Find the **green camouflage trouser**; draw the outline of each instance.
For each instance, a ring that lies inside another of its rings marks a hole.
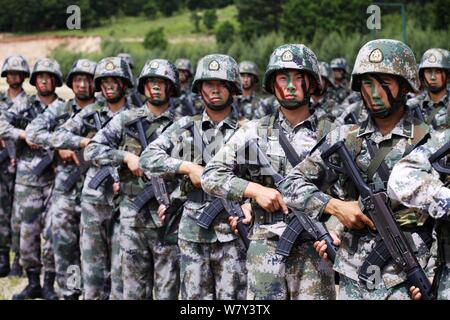
[[[82,209],[81,218],[81,230],[80,241],[82,274],[84,295],[84,300],[108,300],[111,286],[111,268],[112,236],[113,228],[112,224],[113,208],[109,205],[92,203],[82,200],[81,205]]]
[[[122,253],[120,241],[121,233],[121,227],[119,219],[114,220],[111,248],[112,252],[111,269],[111,291],[109,299],[112,300],[123,300],[123,289],[122,266]]]
[[[3,165],[0,169],[0,253],[9,253],[11,248],[12,234],[12,207],[13,197],[14,179],[15,177],[14,172],[10,171],[8,166]],[[13,252],[18,253],[18,239],[16,239],[17,247],[15,247],[16,251]],[[18,233],[14,236],[18,237]]]
[[[223,243],[218,242],[212,243],[196,243],[179,239],[178,243],[181,255],[180,264],[181,299],[188,300],[241,300],[246,298],[247,272],[245,268],[245,257],[246,251],[241,239],[236,239],[232,241]]]
[[[158,238],[158,230],[151,228],[129,226],[122,224],[121,244],[123,255],[122,262],[124,286],[124,299],[129,300],[153,299],[160,300],[173,300],[178,299],[179,289],[180,284],[179,273],[178,250],[177,245],[163,244]]]
[[[50,209],[52,220],[53,247],[55,258],[56,277],[58,285],[63,295],[69,295],[73,293],[73,289],[81,290],[81,288],[67,288],[67,279],[71,274],[69,267],[80,269],[80,249],[79,245],[80,231],[80,220],[81,208],[76,198],[76,192],[65,194],[54,192],[52,196],[52,205]]]
[[[290,256],[285,259],[282,256],[275,253],[278,241],[267,239],[261,240],[251,241],[247,254],[248,285],[247,294],[247,299],[252,300],[285,300],[289,299],[296,300],[302,299],[309,300],[332,300],[336,298],[334,279],[334,273],[331,263],[321,258],[314,249],[311,242],[306,242],[293,248]]]
[[[366,284],[356,281],[345,276],[340,273],[339,292],[339,300],[411,300],[409,290],[404,283],[398,285],[387,289],[383,282],[381,282],[378,287],[373,289],[369,289]]]
[[[20,239],[20,264],[24,269],[39,272],[43,264],[45,272],[55,272],[53,248],[52,247],[52,239],[51,228],[52,218],[48,209],[50,206],[50,199],[52,188],[51,186],[39,187],[27,186],[16,183],[14,193],[13,215],[21,215]],[[42,265],[41,262],[41,233],[43,238],[42,257]]]

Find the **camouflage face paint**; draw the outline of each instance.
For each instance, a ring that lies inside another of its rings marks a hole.
[[[55,78],[53,75],[46,72],[41,73],[37,74],[36,79],[36,89],[39,95],[42,96],[47,96],[52,95],[55,91],[56,86],[55,83]]]
[[[426,85],[430,91],[430,92],[434,93],[438,93],[445,89],[446,89],[446,74],[443,69],[435,68],[427,68],[425,69],[424,70],[424,77]]]
[[[229,105],[231,104],[232,100],[232,96],[230,91],[226,83],[222,81],[213,80],[211,81],[203,81],[201,87],[201,94],[204,101],[207,106],[211,109],[217,111],[225,109]]]
[[[125,91],[124,86],[121,80],[117,78],[109,77],[101,79],[101,84],[100,84],[103,96],[104,96],[108,103],[115,103],[119,101],[124,95]]]
[[[72,81],[72,87],[76,98],[82,101],[88,100],[93,98],[94,96],[94,84],[92,76],[91,76],[84,74],[77,74],[79,75],[75,75]]]
[[[309,103],[309,93],[306,87],[305,75],[300,72],[293,70],[282,70],[276,74],[274,84],[274,89],[275,95],[282,106],[288,109],[296,109]]]
[[[169,96],[168,92],[169,86],[166,80],[164,79],[154,77],[152,78],[148,78],[145,84],[145,89],[144,87],[145,94],[148,99],[149,103],[155,106],[160,106],[164,105],[168,102]]]

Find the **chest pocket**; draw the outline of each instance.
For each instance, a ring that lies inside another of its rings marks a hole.
[[[136,155],[140,155],[142,151],[142,148],[139,142],[135,139],[128,136],[125,136],[124,138],[124,142],[122,146],[119,149],[126,151],[127,151]]]

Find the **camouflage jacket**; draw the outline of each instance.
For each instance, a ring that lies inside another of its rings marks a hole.
[[[36,177],[32,172],[33,169],[48,153],[42,148],[35,150],[30,149],[23,139],[19,141],[19,134],[21,130],[26,130],[28,135],[29,130],[33,128],[34,123],[38,123],[38,119],[44,111],[51,110],[58,110],[64,106],[64,101],[57,97],[53,102],[46,106],[40,101],[38,96],[31,96],[26,103],[14,103],[11,108],[0,117],[0,138],[17,141],[17,154],[18,160],[16,174],[16,183],[31,186],[46,186],[52,184],[54,179],[54,172],[51,170],[47,170],[40,177]],[[18,120],[22,111],[26,110],[29,106],[33,106],[38,115],[28,126],[26,122],[22,120]]]
[[[144,210],[139,213],[132,209],[131,205],[134,198],[143,188],[145,183],[141,178],[134,176],[123,162],[125,154],[129,152],[139,156],[142,152],[142,148],[139,141],[125,133],[125,128],[127,123],[138,118],[142,118],[150,122],[149,128],[146,134],[147,139],[154,131],[158,136],[169,126],[173,123],[174,115],[170,110],[166,111],[157,117],[149,111],[148,107],[145,105],[140,108],[127,110],[117,115],[101,130],[94,136],[91,143],[86,147],[85,154],[86,158],[102,166],[107,165],[118,167],[122,167],[119,173],[121,189],[121,193],[125,195],[121,201],[121,208],[126,206],[126,210],[121,209],[121,221],[128,224],[141,227],[145,226],[153,228],[160,225],[157,213],[157,209],[159,205],[156,200],[151,201],[150,206],[151,215],[153,219],[149,220],[143,213]],[[175,189],[175,186],[171,186],[170,190]]]
[[[330,99],[326,99],[326,97],[322,97],[317,103],[314,103],[311,99],[311,108],[319,119],[325,116],[325,117],[329,117],[334,120],[335,119],[342,115],[343,111],[340,105],[338,105],[335,101]]]
[[[364,104],[363,100],[359,100],[359,101],[353,103],[349,105],[341,105],[340,108],[342,112],[341,113],[335,120],[336,125],[341,125],[345,124],[345,118],[351,114],[349,113],[354,113],[358,120],[358,123],[362,123],[368,119],[369,113],[367,109]]]
[[[28,96],[25,91],[22,91],[18,96],[13,99],[10,98],[7,91],[5,92],[0,94],[0,102],[1,102],[5,103],[8,107],[12,106],[13,103],[26,103],[28,99]]]
[[[34,120],[30,124],[27,128],[27,137],[32,142],[42,146],[50,151],[53,147],[51,144],[52,137],[57,127],[61,125],[70,117],[78,113],[82,109],[76,104],[75,99],[71,99],[64,104],[61,104],[54,108],[48,108]],[[57,162],[54,191],[60,193],[64,193],[62,186],[62,184],[67,178],[77,167],[72,163],[65,164],[55,152],[55,157]],[[57,124],[54,119],[61,116],[67,116],[67,119],[60,119]]]
[[[272,115],[259,119],[250,121],[238,131],[207,165],[202,177],[202,185],[205,191],[215,196],[232,200],[243,200],[243,194],[250,180],[265,186],[275,188],[271,177],[264,174],[264,170],[257,165],[241,163],[238,157],[238,150],[241,150],[250,139],[255,139],[262,151],[266,153],[276,171],[282,175],[286,175],[292,168],[278,140],[278,129],[273,128],[277,123],[283,131],[301,159],[307,156],[310,151],[317,142],[318,135],[324,130],[329,131],[332,125],[328,121],[329,129],[325,129],[324,122],[320,124],[315,113],[294,127],[287,121],[282,112],[277,112]],[[249,235],[251,240],[259,240],[281,235],[287,225],[283,222],[267,225],[259,224],[255,222]],[[243,175],[236,174],[234,170],[243,166],[247,170],[239,170],[239,172],[247,172]],[[252,205],[253,210],[259,208],[255,201]]]
[[[420,95],[411,99],[407,101],[407,105],[411,108],[417,107],[421,110],[424,117],[426,123],[432,126],[433,130],[441,130],[449,128],[450,124],[450,89],[447,89],[447,94],[441,98],[441,99],[438,103],[434,103],[431,99],[428,93],[424,95]]]
[[[263,99],[262,98],[258,107],[254,112],[254,116],[253,119],[260,119],[275,112],[279,107],[279,103],[275,96],[270,96],[270,97]]]
[[[389,197],[398,201],[407,207],[417,208],[427,213],[432,217],[436,219],[434,234],[438,241],[437,249],[434,253],[436,261],[440,264],[445,265],[450,269],[450,224],[449,220],[450,212],[450,193],[448,176],[442,176],[433,169],[428,159],[435,152],[450,140],[450,129],[445,130],[437,133],[423,145],[419,147],[397,163],[393,168],[391,176],[389,180],[387,189]],[[433,261],[428,262],[428,269],[433,269]],[[434,275],[434,270],[426,270]]]
[[[114,113],[109,108],[106,103],[98,101],[96,103],[86,106],[78,113],[71,118],[55,131],[51,138],[51,144],[54,148],[61,149],[68,149],[76,151],[80,150],[80,143],[83,137],[92,138],[96,132],[93,130],[86,127],[83,122],[83,117],[94,111],[96,111],[99,115],[101,123],[104,124],[109,121],[114,116],[122,111],[130,109],[130,105],[126,103],[121,109]],[[113,196],[110,186],[101,185],[97,190],[92,189],[88,187],[90,181],[100,169],[98,164],[94,161],[92,166],[88,169],[82,190],[81,198],[85,201],[92,203],[96,203],[111,204]]]
[[[347,80],[343,80],[339,85],[336,84],[333,88],[335,100],[338,104],[341,104],[350,93],[349,86],[349,84]]]
[[[261,102],[261,100],[253,91],[252,95],[248,96],[237,96],[235,100],[235,102],[237,105],[239,116],[245,118],[249,120],[256,119],[255,116],[261,117],[259,116],[262,116],[258,113],[255,114],[255,111],[257,111]]]
[[[202,138],[212,157],[223,144],[231,138],[238,128],[238,120],[232,111],[224,120],[216,125],[210,118],[205,110],[202,115],[191,117],[184,117],[178,120],[149,145],[142,154],[140,158],[140,166],[146,175],[154,175],[169,179],[177,174],[179,168],[183,160],[197,163],[204,166],[200,146],[191,153],[191,148],[193,148],[193,138],[190,131],[185,128],[193,121],[202,135]],[[188,199],[185,203],[180,223],[178,237],[183,240],[201,243],[227,242],[236,239],[236,235],[232,232],[225,214],[219,215],[210,229],[205,230],[198,226],[196,221],[203,211],[209,204],[211,200],[206,200],[202,202],[193,201]],[[198,189],[194,188],[189,179],[184,177],[181,188],[183,196]]]
[[[190,91],[182,90],[180,97],[176,98],[172,98],[173,106],[175,113],[177,119],[186,116],[190,116],[202,113],[204,108],[202,100],[200,96]]]
[[[280,186],[284,198],[287,205],[304,212],[315,218],[320,218],[331,197],[320,190],[322,182],[326,180],[326,175],[330,170],[321,158],[321,153],[339,141],[346,141],[346,145],[360,170],[365,181],[382,188],[385,183],[379,176],[377,171],[370,180],[367,172],[372,159],[367,148],[367,141],[372,141],[379,149],[381,143],[393,146],[383,160],[390,170],[416,143],[416,139],[421,140],[427,137],[429,129],[426,125],[413,125],[414,116],[408,112],[399,122],[390,133],[383,136],[369,117],[362,125],[343,125],[330,132],[317,148],[301,163],[293,169]],[[336,271],[358,282],[358,271],[375,244],[375,237],[368,232],[358,236],[347,230],[343,234],[342,241],[334,265]],[[406,277],[392,261],[382,270],[382,277],[386,286],[390,288],[404,281]],[[407,209],[403,210],[397,202],[390,205],[394,210],[396,220],[403,226],[414,226],[419,224],[415,212]],[[418,254],[419,260],[424,267],[429,257],[429,251],[425,244],[417,234],[413,232],[412,237],[413,241],[412,246]],[[338,175],[335,184],[339,184],[342,189],[347,200],[357,200],[345,177]],[[357,248],[350,244],[357,240]],[[337,159],[331,160],[336,163]]]

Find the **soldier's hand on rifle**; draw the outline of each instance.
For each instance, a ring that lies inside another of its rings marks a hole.
[[[113,190],[114,195],[115,194],[118,194],[120,191],[120,183],[118,182],[114,182],[112,186]]]
[[[68,162],[72,162],[76,164],[78,167],[80,164],[80,162],[75,152],[71,150],[64,149],[60,149],[58,150],[57,151],[59,156],[63,161]]]
[[[10,164],[12,167],[16,167],[17,162],[16,159],[10,159]]]
[[[142,176],[143,174],[142,170],[139,167],[139,157],[131,153],[127,153],[124,158],[124,163],[127,164],[128,167],[131,172],[136,176]]]
[[[250,224],[252,220],[252,210],[251,205],[250,203],[246,203],[242,205],[241,206],[241,207],[245,217],[242,221],[242,223],[246,224]],[[233,232],[237,235],[239,235],[239,233],[237,229],[237,225],[239,217],[235,216],[228,216],[228,221],[230,225]]]
[[[201,176],[203,172],[204,169],[205,168],[197,164],[190,162],[183,162],[179,168],[179,172],[182,174],[188,175],[191,181],[195,187],[200,188],[201,188]]]
[[[164,223],[165,218],[166,216],[165,217],[165,213],[167,209],[167,208],[164,204],[160,204],[157,210],[158,216],[161,223]]]
[[[250,182],[247,187],[244,193],[244,196],[254,199],[263,209],[269,212],[276,212],[280,210],[284,212],[282,213],[288,214],[288,210],[287,206],[284,201],[281,194],[278,190],[271,188],[265,187],[261,185],[256,183]]]
[[[6,148],[6,145],[4,140],[0,139],[0,145],[2,148]]]
[[[25,130],[20,130],[19,133],[19,138],[22,140],[26,140],[26,134]]]
[[[313,245],[315,249],[323,259],[328,260],[328,257],[326,252],[327,246],[325,240],[321,240],[323,241],[315,241]],[[337,233],[331,229],[330,234],[333,240],[333,244],[336,246],[339,246],[341,242],[339,237]]]
[[[422,296],[420,292],[420,289],[415,287],[416,286],[411,286],[410,288],[410,292],[413,300],[421,300]]]
[[[331,199],[325,208],[325,212],[336,217],[344,226],[350,229],[363,229],[366,225],[370,228],[374,230],[376,229],[374,223],[365,215],[364,215],[359,206],[357,201],[344,201],[337,199]]]
[[[25,141],[29,147],[33,150],[36,150],[40,148],[39,145],[35,144],[32,142],[27,138],[25,138]]]
[[[83,149],[90,143],[91,139],[87,138],[82,138],[80,142],[80,148]]]

